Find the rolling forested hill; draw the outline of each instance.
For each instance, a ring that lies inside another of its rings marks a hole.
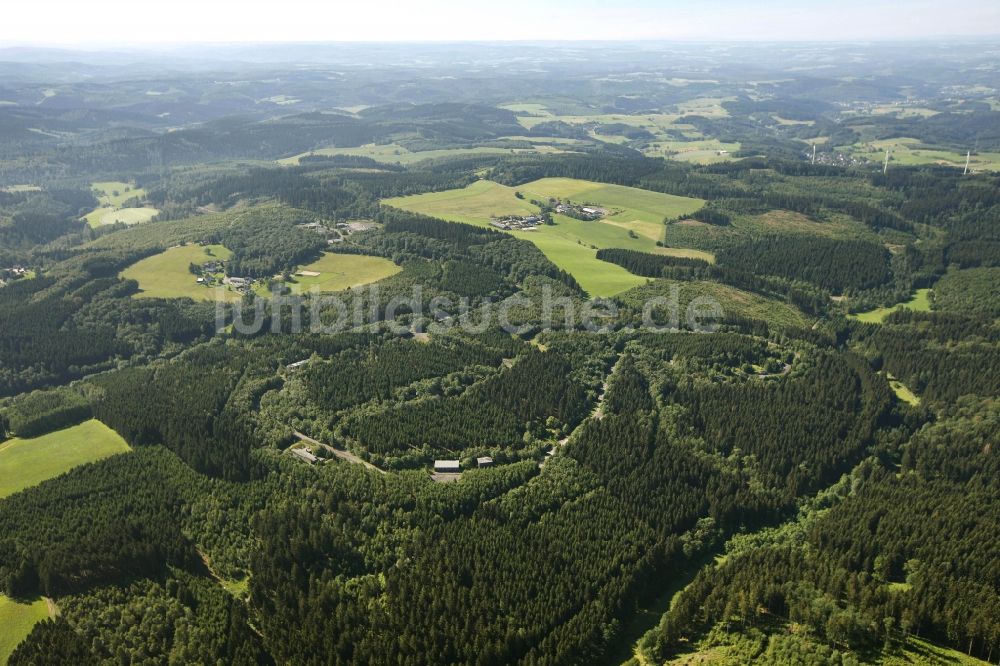
[[[490,64],[491,77],[429,51],[417,66],[380,51],[362,55],[318,49],[314,69],[260,60],[236,73],[179,63],[169,77],[139,60],[129,78],[109,61],[96,81],[77,79],[69,65],[0,62],[0,663],[18,664],[976,664],[1000,658],[1000,495],[997,483],[1000,380],[1000,184],[992,129],[1000,101],[981,73],[991,60],[977,52],[927,68],[894,47],[798,52],[796,63],[826,63],[807,77],[778,54],[743,47],[672,55],[669,69],[646,51],[540,48],[530,66],[486,46],[468,58]],[[980,144],[968,173],[961,153],[971,136]],[[880,141],[900,142],[886,169]]]

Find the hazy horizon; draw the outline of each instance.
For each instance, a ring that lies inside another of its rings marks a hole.
[[[309,0],[287,0],[278,5],[263,1],[202,3],[189,0],[143,6],[142,21],[133,4],[118,0],[98,0],[86,4],[52,0],[11,5],[0,31],[0,46],[108,49],[194,44],[315,43],[346,42],[400,43],[689,41],[694,42],[863,42],[996,37],[1000,32],[1000,3],[972,0],[956,11],[928,0],[819,2],[716,0],[691,6],[679,1],[625,0],[612,8],[593,0],[512,1],[500,7],[484,0],[472,0],[458,4],[443,0],[402,3],[386,0],[341,6],[317,5]]]

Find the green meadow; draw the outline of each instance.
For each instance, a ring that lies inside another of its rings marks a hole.
[[[722,104],[735,98],[696,98],[676,105],[671,113],[636,114],[617,114],[595,113],[574,115],[570,114],[552,114],[543,104],[531,103],[506,104],[499,107],[518,113],[518,122],[528,130],[542,123],[558,121],[569,124],[587,126],[590,138],[607,143],[622,144],[631,142],[626,136],[598,132],[599,126],[616,125],[625,125],[646,130],[655,137],[647,144],[641,140],[633,145],[647,155],[700,164],[711,164],[735,159],[732,154],[741,148],[739,143],[725,143],[702,135],[692,125],[682,122],[685,116],[694,115],[712,118],[724,118],[730,116]],[[679,135],[690,140],[676,140]]]
[[[627,187],[566,178],[545,178],[513,188],[482,179],[463,189],[386,199],[383,204],[448,220],[487,227],[491,217],[508,214],[521,215],[536,213],[539,209],[530,200],[546,200],[550,197],[581,204],[590,203],[611,209],[611,215],[599,221],[581,221],[562,215],[553,215],[556,225],[539,227],[533,231],[512,231],[512,235],[532,242],[555,264],[573,275],[584,289],[593,296],[610,296],[646,282],[645,278],[633,275],[622,267],[596,259],[597,248],[622,248],[653,252],[664,249],[656,246],[663,233],[663,219],[693,212],[705,203],[701,200],[664,194]],[[519,191],[525,199],[514,196]]]
[[[11,654],[20,642],[28,636],[35,624],[49,617],[48,606],[47,602],[40,598],[30,601],[15,600],[0,594],[0,666],[6,665]]]
[[[907,386],[890,374],[888,373],[886,377],[891,388],[898,399],[911,405],[918,405],[921,399]]]
[[[347,254],[326,253],[315,262],[300,267],[293,277],[293,281],[287,283],[293,293],[307,292],[315,288],[325,292],[335,292],[372,283],[400,272],[401,268],[387,259],[371,256]]]
[[[653,142],[643,150],[644,154],[655,157],[666,157],[670,159],[700,164],[709,164],[733,160],[733,153],[741,149],[741,144],[733,142],[723,142],[716,139],[699,139],[690,141],[666,140]]]
[[[145,190],[120,181],[94,182],[91,187],[99,201],[100,206],[83,217],[92,228],[121,222],[128,225],[133,225],[147,222],[160,212],[156,209],[151,207],[122,207],[125,202],[136,197],[143,199],[146,195]]]
[[[222,245],[206,245],[189,244],[170,248],[163,252],[143,259],[124,270],[121,274],[123,278],[136,280],[141,291],[135,297],[182,298],[186,297],[196,300],[215,300],[218,293],[222,293],[226,300],[239,300],[240,295],[234,291],[198,284],[195,276],[189,270],[190,263],[201,264],[212,259],[228,259],[232,253]]]
[[[878,308],[862,313],[850,315],[850,317],[866,323],[881,323],[893,312],[900,309],[908,309],[920,312],[929,312],[931,309],[930,294],[931,290],[926,288],[917,290],[909,301],[891,306]]]
[[[92,189],[98,197],[100,204],[113,207],[121,207],[125,201],[136,197],[140,198],[144,198],[146,194],[145,190],[129,183],[118,181],[107,181],[103,182],[95,182],[90,185]]]
[[[464,157],[478,155],[495,155],[540,152],[563,152],[553,147],[542,145],[531,148],[507,148],[486,146],[418,151],[411,151],[399,144],[370,144],[358,147],[343,148],[331,147],[318,149],[278,160],[279,165],[297,165],[302,157],[314,155],[319,156],[331,156],[340,155],[368,157],[382,163],[409,165],[428,159]]]
[[[92,419],[81,424],[34,438],[28,439],[14,438],[0,445],[0,499],[64,473],[77,466],[131,450],[129,446],[119,435],[99,421]]]
[[[593,204],[612,209],[612,214],[601,220],[599,224],[616,226],[626,231],[634,231],[655,243],[663,238],[663,220],[692,213],[704,205],[704,200],[671,195],[629,187],[568,178],[544,178],[518,187],[529,198],[543,199],[551,197],[583,204]],[[594,226],[591,222],[583,222],[584,226],[590,228]]]

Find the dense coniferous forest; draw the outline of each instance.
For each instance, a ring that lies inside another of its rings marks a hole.
[[[529,57],[497,46],[429,48],[415,62],[406,50],[317,46],[308,66],[291,67],[265,46],[244,64],[129,70],[100,54],[80,54],[94,81],[58,60],[0,62],[0,602],[3,613],[47,605],[50,619],[26,621],[0,663],[29,664],[823,664],[995,663],[1000,656],[1000,446],[1000,295],[1000,178],[996,174],[994,61],[982,53],[897,46],[727,47],[709,51],[536,46]],[[601,205],[600,219],[538,214],[528,183],[556,199]],[[707,334],[682,322],[706,301],[720,310]],[[118,447],[100,456],[98,436],[76,434],[97,424]],[[682,324],[653,331],[647,321],[674,309]],[[896,152],[884,169],[883,140]]]

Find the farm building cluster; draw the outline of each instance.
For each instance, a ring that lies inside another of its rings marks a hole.
[[[373,228],[376,223],[363,220],[346,222],[339,222],[333,223],[316,221],[302,224],[297,226],[306,230],[315,232],[326,237],[328,245],[335,245],[344,242],[351,234]]]
[[[490,224],[494,227],[503,230],[517,230],[526,231],[536,229],[538,225],[542,224],[544,220],[541,215],[529,215],[525,216],[511,215],[492,218]]]
[[[587,205],[581,205],[561,201],[555,203],[554,208],[555,212],[572,217],[579,220],[590,221],[601,219],[609,214],[608,210],[602,207]]]

